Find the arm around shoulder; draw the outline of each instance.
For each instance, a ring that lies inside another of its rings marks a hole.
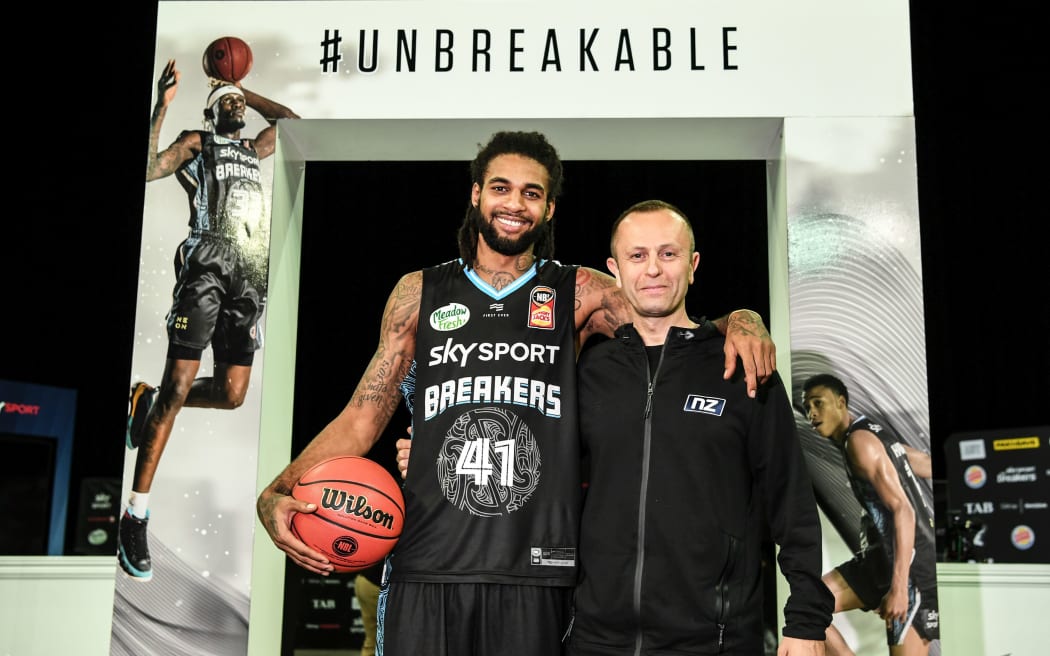
[[[752,310],[738,309],[722,317],[717,318],[711,321],[726,337],[724,378],[728,380],[735,373],[738,356],[743,366],[749,396],[756,398],[758,384],[765,384],[776,369],[776,347],[760,315]]]
[[[619,326],[630,321],[630,312],[628,304],[615,279],[611,276],[592,268],[582,266],[577,269],[575,295],[575,321],[581,346],[590,337],[597,334],[612,337]]]

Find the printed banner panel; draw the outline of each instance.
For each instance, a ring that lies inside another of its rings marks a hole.
[[[868,489],[851,480],[842,444],[821,435],[811,426],[803,400],[803,385],[812,375],[832,374],[847,386],[849,420],[870,419],[872,431],[895,433],[903,445],[930,454],[930,441],[917,191],[914,125],[912,119],[793,119],[785,121],[790,302],[792,400],[797,409],[796,420],[825,521],[825,557],[828,568],[841,568],[853,555],[892,539],[892,518],[871,515],[853,491]],[[912,567],[912,580],[926,576],[930,596],[935,596],[936,555],[932,479],[915,476],[916,554]],[[875,614],[856,611],[836,614],[833,622],[856,653],[878,653],[886,649],[885,623]],[[930,615],[919,621],[931,630],[939,626],[939,613],[933,600]],[[930,654],[940,654],[939,640],[933,641]],[[901,453],[899,445],[886,453]]]
[[[706,2],[478,2],[476,1],[159,2],[157,45],[159,63],[174,56],[185,72],[200,75],[200,58],[209,36],[237,35],[251,45],[255,61],[245,86],[264,85],[305,118],[472,118],[704,116],[719,117],[842,116],[912,116],[909,18],[907,1],[865,0],[847,3],[819,0],[787,3],[765,0]]]

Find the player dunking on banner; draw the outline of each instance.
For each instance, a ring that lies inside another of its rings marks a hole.
[[[258,161],[274,153],[277,118],[299,118],[290,109],[231,82],[219,82],[209,94],[203,114],[210,130],[184,130],[168,148],[158,152],[159,135],[166,112],[175,97],[181,74],[170,59],[159,78],[157,99],[152,115],[146,181],[175,175],[189,197],[189,233],[176,252],[176,282],[167,322],[168,346],[166,363],[158,388],[139,381],[132,386],[126,439],[128,448],[137,449],[132,491],[118,531],[118,560],[123,570],[139,581],[153,577],[147,538],[149,495],[160,460],[177,415],[183,407],[234,409],[244,403],[255,353],[263,342],[259,324],[265,304],[268,269],[268,216]],[[269,124],[253,139],[241,138],[246,105],[261,114]],[[214,355],[214,370],[211,377],[197,377],[203,350],[211,344]]]

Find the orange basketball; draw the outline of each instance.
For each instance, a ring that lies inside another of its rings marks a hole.
[[[251,70],[253,62],[253,55],[251,49],[245,41],[237,37],[231,36],[224,36],[215,40],[208,45],[204,52],[202,63],[204,71],[209,77],[229,82],[238,82],[245,78]]]
[[[345,456],[322,461],[303,474],[292,490],[292,497],[317,505],[315,513],[295,513],[290,528],[298,538],[312,548],[325,554],[337,572],[351,572],[364,569],[383,560],[395,545],[401,534],[404,521],[404,501],[400,486],[389,472],[374,461],[363,457]]]

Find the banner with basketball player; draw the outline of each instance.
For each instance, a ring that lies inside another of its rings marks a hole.
[[[255,494],[277,470],[259,465],[267,450],[286,463],[290,441],[259,444],[265,423],[282,423],[263,402],[264,363],[283,376],[295,368],[295,344],[268,340],[272,327],[296,320],[295,297],[276,298],[273,286],[275,259],[295,249],[304,218],[294,182],[290,198],[274,198],[298,161],[323,161],[374,159],[467,161],[494,127],[538,125],[544,121],[577,121],[551,125],[569,156],[598,159],[778,159],[783,136],[778,117],[899,117],[909,126],[911,108],[907,2],[810,0],[802,5],[763,0],[705,3],[663,0],[653,3],[498,3],[499,11],[480,12],[478,3],[450,1],[375,1],[237,2],[160,0],[132,368],[119,555],[111,654],[247,654],[250,632],[260,653],[278,653],[281,618],[270,609],[283,603],[281,572],[254,570]],[[863,140],[850,156],[884,157],[887,142]],[[883,194],[913,204],[914,190],[906,184]],[[272,546],[264,562],[275,571],[284,563]],[[827,146],[838,137],[826,135],[805,142]],[[849,191],[835,203],[856,209]],[[536,322],[543,322],[543,298],[537,298]],[[921,342],[921,324],[904,328]],[[908,149],[908,133],[901,132],[895,145]],[[361,329],[362,339],[375,335],[371,323]],[[326,281],[340,290],[355,281]],[[454,148],[428,140],[455,139]],[[351,214],[329,220],[364,221]],[[293,208],[273,218],[273,207]],[[788,185],[789,202],[801,190]],[[405,270],[429,262],[404,262]],[[918,221],[910,209],[901,220]]]
[[[825,555],[829,570],[844,572],[846,582],[860,596],[869,587],[866,610],[877,610],[890,578],[884,570],[876,576],[849,563],[855,553],[866,553],[869,562],[882,557],[893,547],[895,519],[857,463],[858,455],[845,443],[859,430],[879,436],[888,450],[879,456],[891,472],[894,453],[902,456],[901,490],[915,490],[906,500],[915,518],[913,555],[910,578],[923,600],[911,605],[915,613],[891,640],[927,641],[930,654],[940,654],[932,475],[928,470],[931,446],[926,367],[914,130],[910,119],[791,119],[784,128],[791,134],[784,162],[791,172],[788,179],[788,240],[791,334],[791,378],[797,425],[824,517]],[[855,653],[885,653],[888,638],[886,624],[876,613],[857,610],[836,614],[833,624]],[[825,398],[841,402],[841,411],[827,412],[820,407]],[[904,457],[904,446],[916,449],[915,462]],[[890,553],[883,565],[891,568],[895,556]],[[867,154],[844,158],[845,152]],[[845,390],[831,390],[841,382]]]
[[[118,562],[111,653],[244,653],[247,644],[248,596],[255,471],[251,464],[258,447],[259,402],[256,352],[263,347],[268,278],[270,172],[260,164],[275,151],[276,128],[268,119],[295,117],[287,108],[240,85],[252,68],[252,50],[241,37],[183,38],[184,45],[199,51],[196,57],[182,57],[169,39],[158,40],[159,66],[145,177],[147,182],[126,446],[125,471],[118,534]]]

